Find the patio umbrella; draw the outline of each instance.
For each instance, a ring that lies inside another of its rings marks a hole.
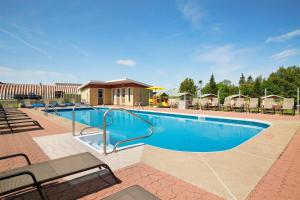
[[[146,88],[148,90],[152,90],[154,92],[161,90],[165,90],[165,88],[158,86],[154,86]]]

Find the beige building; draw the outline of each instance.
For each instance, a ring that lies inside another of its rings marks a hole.
[[[108,81],[94,81],[92,80],[80,86],[79,88],[81,95],[81,101],[85,103],[89,104],[93,106],[98,105],[118,105],[133,106],[141,102],[145,105],[148,105],[148,99],[151,94],[151,90],[145,89],[152,86],[150,85],[130,79],[126,78],[124,79]]]

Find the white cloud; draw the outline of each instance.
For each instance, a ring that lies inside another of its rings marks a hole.
[[[293,31],[277,36],[270,37],[266,39],[266,42],[281,42],[289,40],[300,36],[300,29],[298,29]]]
[[[131,66],[135,66],[136,65],[136,61],[131,59],[119,59],[121,60],[116,60],[116,63],[120,65]]]
[[[295,48],[293,49],[288,49],[284,50],[281,52],[277,53],[273,55],[272,54],[272,58],[278,61],[285,61],[289,58],[294,56],[298,56],[300,55],[300,51],[299,49],[295,49]]]
[[[0,32],[4,33],[18,41],[22,43],[26,46],[36,51],[37,52],[42,54],[48,57],[49,58],[51,58],[51,56],[44,50],[36,46],[35,46],[32,44],[19,37],[13,33],[4,29],[0,28]]]
[[[200,28],[200,24],[204,16],[204,12],[201,10],[199,6],[195,0],[189,0],[185,1],[179,5],[179,9],[183,15],[185,19],[189,21],[191,24],[193,28]]]
[[[226,74],[239,69],[243,67],[236,61],[238,60],[238,56],[244,51],[241,49],[237,49],[234,45],[228,44],[225,45],[212,47],[204,47],[196,52],[196,60],[200,61],[200,62],[208,64],[213,70],[221,74]]]
[[[233,82],[237,80],[242,72],[246,73],[250,69],[250,65],[252,62],[254,56],[260,51],[260,47],[255,47],[243,48],[230,44],[223,44],[225,45],[211,46],[203,46],[197,50],[193,56],[193,59],[197,62],[204,74],[210,71],[214,74],[216,79],[220,80],[229,79],[233,81]]]
[[[76,77],[75,76],[71,74],[52,71],[35,70],[29,69],[18,69],[4,66],[0,66],[1,81],[7,82],[20,83],[37,83],[41,82],[45,83],[62,82],[69,82],[76,81]]]
[[[87,57],[91,56],[91,54],[87,51],[74,44],[70,44],[70,45],[74,50],[83,55]]]

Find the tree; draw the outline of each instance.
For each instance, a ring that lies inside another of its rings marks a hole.
[[[248,76],[246,84],[247,83],[253,83],[253,79],[251,75],[249,76]]]
[[[225,97],[235,94],[237,94],[239,89],[238,88],[238,87],[232,84],[230,80],[223,80],[223,81],[217,84],[217,87],[220,92],[220,103],[223,103],[225,98]]]
[[[216,84],[213,73],[211,76],[209,81],[202,90],[203,93],[210,93],[217,94],[218,90],[220,90],[220,102],[222,103],[225,97],[233,94],[237,94],[240,88],[243,94],[252,97],[260,97],[264,95],[264,89],[267,88],[269,94],[273,94],[280,95],[286,97],[290,97],[296,99],[297,93],[297,88],[300,88],[300,66],[291,66],[289,67],[279,67],[276,72],[271,73],[267,78],[260,76],[256,77],[254,81],[252,75],[248,76],[246,81],[243,73],[241,76],[239,82],[239,87],[232,84],[230,80],[224,80]]]
[[[193,79],[189,78],[187,78],[182,82],[181,82],[179,91],[181,92],[185,92],[195,96],[196,95],[197,87],[194,83]]]
[[[262,84],[263,86],[263,81],[262,76],[258,76],[255,80],[254,82],[253,89],[253,93],[254,97],[259,97],[263,95],[263,89]]]
[[[240,78],[239,83],[240,86],[244,84],[245,82],[245,78],[243,72]]]
[[[200,80],[198,82],[199,87],[198,85],[197,90],[197,91],[200,93],[196,94],[201,96],[202,94],[202,90],[203,82],[204,81]]]
[[[227,86],[228,86],[232,85],[231,81],[226,79],[221,82],[222,83]]]
[[[217,85],[214,78],[214,75],[212,74],[209,81],[205,86],[202,91],[204,92],[202,93],[208,93],[217,94],[218,90]]]

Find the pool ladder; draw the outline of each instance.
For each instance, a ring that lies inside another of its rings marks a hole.
[[[110,153],[115,152],[117,151],[117,147],[121,144],[128,142],[137,140],[149,137],[154,134],[154,127],[152,123],[148,121],[134,113],[126,109],[122,108],[110,108],[104,113],[103,120],[103,153],[106,155]],[[111,152],[107,152],[107,146],[106,142],[107,136],[107,124],[106,119],[112,111],[123,111],[141,120],[150,126],[150,129],[148,129],[149,131],[147,135],[145,135],[133,138],[119,141],[115,144],[112,151]]]

